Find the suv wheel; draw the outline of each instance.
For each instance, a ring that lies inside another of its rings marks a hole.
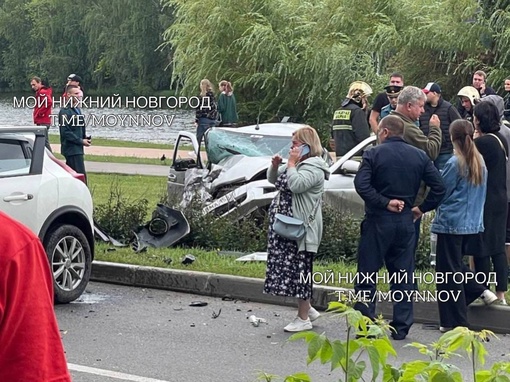
[[[81,230],[75,226],[71,225],[63,225],[51,230],[47,236],[45,242],[45,249],[48,256],[53,277],[54,283],[55,303],[68,303],[78,298],[84,291],[89,280],[91,271],[91,250],[88,242],[85,236]]]

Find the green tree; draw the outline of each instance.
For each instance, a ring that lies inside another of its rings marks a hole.
[[[168,61],[167,50],[157,50],[158,46],[162,43],[162,33],[171,20],[171,15],[168,9],[164,8],[159,1],[117,0],[95,0],[87,11],[84,20],[84,27],[89,39],[89,57],[90,69],[94,82],[101,88],[108,86],[120,87],[128,90],[140,92],[148,92],[152,89],[168,88],[170,76],[165,70]]]
[[[0,37],[2,40],[1,67],[0,77],[2,82],[6,83],[10,89],[24,89],[29,90],[29,73],[35,73],[38,68],[39,51],[41,42],[31,37],[32,23],[28,13],[28,6],[29,0],[5,0],[0,3]]]
[[[509,17],[507,1],[485,3],[474,0],[387,0],[362,2],[351,0],[322,0],[311,3],[294,0],[271,2],[256,0],[163,0],[176,9],[175,21],[164,33],[165,42],[172,45],[175,51],[172,63],[174,68],[173,79],[188,94],[197,93],[200,79],[207,78],[215,82],[225,77],[233,82],[240,100],[244,101],[240,108],[245,120],[252,122],[260,116],[263,121],[284,115],[299,116],[327,132],[332,112],[344,96],[351,81],[361,79],[371,84],[376,92],[385,85],[388,73],[397,70],[404,73],[407,83],[421,86],[430,81],[440,81],[448,98],[454,97],[459,88],[469,83],[473,70],[482,69],[491,72],[489,79],[500,80],[503,72],[510,71],[509,54]]]

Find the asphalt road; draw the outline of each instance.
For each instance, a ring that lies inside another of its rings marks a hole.
[[[221,299],[160,290],[137,288],[91,282],[81,299],[68,305],[55,306],[70,368],[75,382],[109,381],[166,382],[176,381],[183,382],[232,382],[255,381],[258,371],[283,375],[304,371],[311,375],[313,381],[336,381],[340,378],[339,369],[330,374],[329,368],[316,362],[307,367],[306,362],[307,351],[304,342],[287,342],[289,335],[281,329],[295,316],[295,310],[288,307],[238,301],[222,301]],[[412,342],[430,343],[437,340],[441,334],[437,331],[425,330],[417,323],[405,341],[392,341],[399,355],[397,359],[390,358],[390,362],[396,365],[422,357],[415,349],[401,347]],[[345,339],[345,324],[335,317],[324,314],[316,323],[314,331],[326,333],[332,339]],[[488,351],[487,367],[500,360],[509,360],[510,336],[499,335],[499,340],[493,340],[485,345]],[[465,380],[469,378],[470,362],[466,357],[451,361],[461,369]],[[251,325],[247,318],[252,314],[266,319],[267,323],[257,327]],[[192,307],[188,305],[194,301],[208,302],[206,307]],[[212,319],[212,312],[218,313],[221,308],[221,313],[217,319]]]

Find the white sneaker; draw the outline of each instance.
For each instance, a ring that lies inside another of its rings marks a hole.
[[[313,322],[314,321],[320,317],[321,315],[317,310],[312,307],[309,308],[308,314],[309,320]]]
[[[498,299],[495,293],[488,289],[486,289],[482,294],[480,297],[486,305],[490,305],[495,302],[499,300]]]
[[[285,327],[284,326],[284,331],[289,332],[298,332],[302,331],[311,330],[312,328],[312,324],[310,320],[311,319],[303,320],[297,316],[294,320]]]
[[[499,304],[502,305],[508,306],[506,305],[508,305],[506,299],[501,299],[503,300],[499,300]]]
[[[452,327],[446,327],[440,326],[439,329],[441,333],[445,333],[453,329]]]

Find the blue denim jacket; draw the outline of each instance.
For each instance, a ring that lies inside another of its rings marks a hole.
[[[436,211],[436,215],[432,223],[431,231],[435,233],[451,234],[456,235],[474,234],[484,231],[483,218],[484,209],[487,187],[487,170],[482,158],[483,168],[483,181],[481,185],[476,186],[469,182],[466,178],[461,176],[459,169],[457,156],[453,155],[448,161],[443,170],[442,175],[446,188],[446,193],[441,204]]]

